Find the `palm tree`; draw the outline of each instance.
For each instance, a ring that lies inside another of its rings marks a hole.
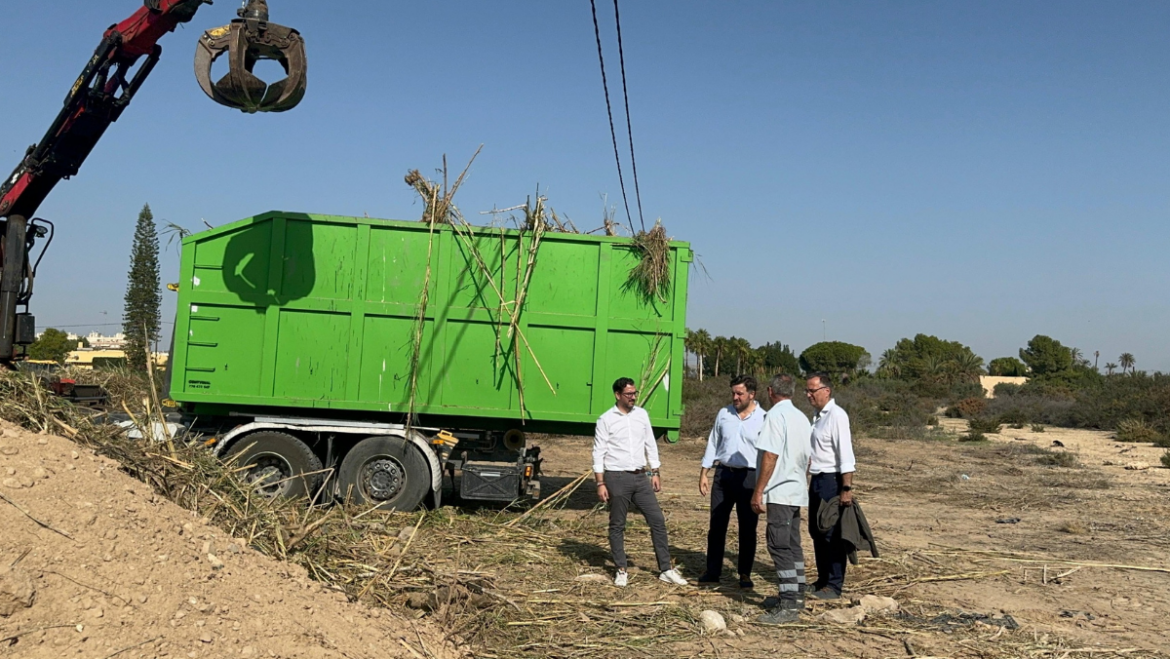
[[[711,351],[712,339],[708,332],[704,329],[696,330],[695,337],[695,342],[697,350],[697,354],[699,363],[699,379],[702,383],[704,375],[705,357]]]
[[[764,353],[761,347],[760,348],[750,349],[745,359],[745,364],[752,375],[758,378],[762,377],[765,366]]]
[[[1119,360],[1120,365],[1124,374],[1127,369],[1132,370],[1135,364],[1135,357],[1130,353],[1127,352],[1120,355]]]
[[[686,335],[684,339],[684,349],[685,351],[696,355],[696,364],[698,361],[696,343],[696,332],[688,328],[686,331]]]
[[[984,373],[984,360],[973,352],[967,351],[957,357],[954,363],[956,374],[961,378],[974,382],[979,382],[979,376]]]
[[[1114,370],[1119,366],[1116,363],[1108,362],[1105,366],[1108,375],[1112,375]]]
[[[743,369],[745,361],[751,351],[751,344],[745,339],[733,336],[728,340],[729,346],[729,357],[733,356],[736,360],[736,374],[744,373]]]
[[[896,378],[901,375],[901,366],[897,361],[896,351],[892,348],[885,350],[880,357],[877,374],[884,377]]]
[[[721,336],[716,336],[711,343],[711,352],[715,358],[714,367],[714,376],[718,377],[720,373],[720,366],[722,357],[728,353],[728,339]]]
[[[933,354],[927,354],[922,361],[923,376],[928,380],[934,382],[938,382],[945,374],[947,365],[940,358]]]

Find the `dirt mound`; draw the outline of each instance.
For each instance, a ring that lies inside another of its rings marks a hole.
[[[346,596],[310,579],[302,568],[265,557],[197,517],[153,493],[148,486],[120,472],[118,464],[60,437],[33,434],[0,420],[0,628],[0,651],[12,657],[245,657],[322,658],[401,657],[445,659],[464,655],[444,642],[442,633],[425,621],[407,620],[388,611],[348,602]]]

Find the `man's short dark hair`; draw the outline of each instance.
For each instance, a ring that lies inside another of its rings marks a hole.
[[[808,379],[816,378],[819,380],[820,386],[827,387],[831,389],[832,385],[831,377],[828,373],[822,372],[816,372],[809,375]]]
[[[628,377],[620,377],[613,384],[613,393],[621,393],[627,387],[635,384],[634,380]]]
[[[734,387],[738,385],[743,385],[747,391],[754,393],[757,392],[758,384],[755,378],[749,375],[741,375],[733,376],[730,382],[730,386]]]
[[[790,375],[781,373],[773,376],[769,384],[769,387],[774,395],[792,398],[795,393],[795,379]]]

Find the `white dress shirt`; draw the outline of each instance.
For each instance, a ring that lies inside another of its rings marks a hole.
[[[854,472],[856,467],[851,438],[849,419],[847,413],[834,402],[831,398],[824,408],[814,415],[812,426],[812,456],[810,470],[811,474],[832,473],[842,474]]]
[[[765,412],[758,402],[753,402],[754,408],[746,419],[741,419],[734,405],[729,405],[719,411],[709,436],[706,450],[701,463],[703,469],[710,469],[716,461],[725,466],[739,468],[747,467],[756,468],[756,451],[755,442],[764,423]]]
[[[593,452],[593,472],[600,473],[607,471],[634,471],[645,468],[648,458],[651,469],[658,469],[660,465],[656,442],[650,419],[644,409],[636,406],[628,414],[623,413],[616,405],[601,415],[596,425]]]
[[[764,490],[765,503],[793,506],[808,506],[808,495],[807,474],[810,460],[811,446],[811,426],[806,416],[794,406],[791,400],[783,400],[774,405],[768,412],[762,429],[757,440],[758,458],[761,464],[765,453],[771,453],[777,456],[775,468]]]

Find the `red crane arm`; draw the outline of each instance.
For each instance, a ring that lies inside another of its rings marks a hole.
[[[30,147],[12,175],[0,182],[0,368],[16,357],[16,345],[31,343],[35,325],[30,313],[17,314],[17,306],[29,304],[36,265],[29,265],[28,253],[43,228],[30,224],[30,219],[58,182],[75,174],[111,123],[116,121],[157,62],[162,50],[157,41],[180,24],[191,20],[200,6],[212,0],[144,0],[144,5],[130,17],[108,29],[80,76],[71,88],[58,115],[39,143]],[[129,71],[144,54],[147,58],[128,79]]]
[[[75,174],[110,124],[117,120],[157,61],[161,51],[157,41],[180,24],[191,20],[201,5],[208,4],[210,0],[145,0],[145,5],[131,16],[107,30],[89,62],[65,99],[64,106],[40,143],[31,147],[13,173],[0,184],[0,217],[13,216],[30,217],[58,182]],[[148,58],[128,80],[128,71],[144,54]]]

